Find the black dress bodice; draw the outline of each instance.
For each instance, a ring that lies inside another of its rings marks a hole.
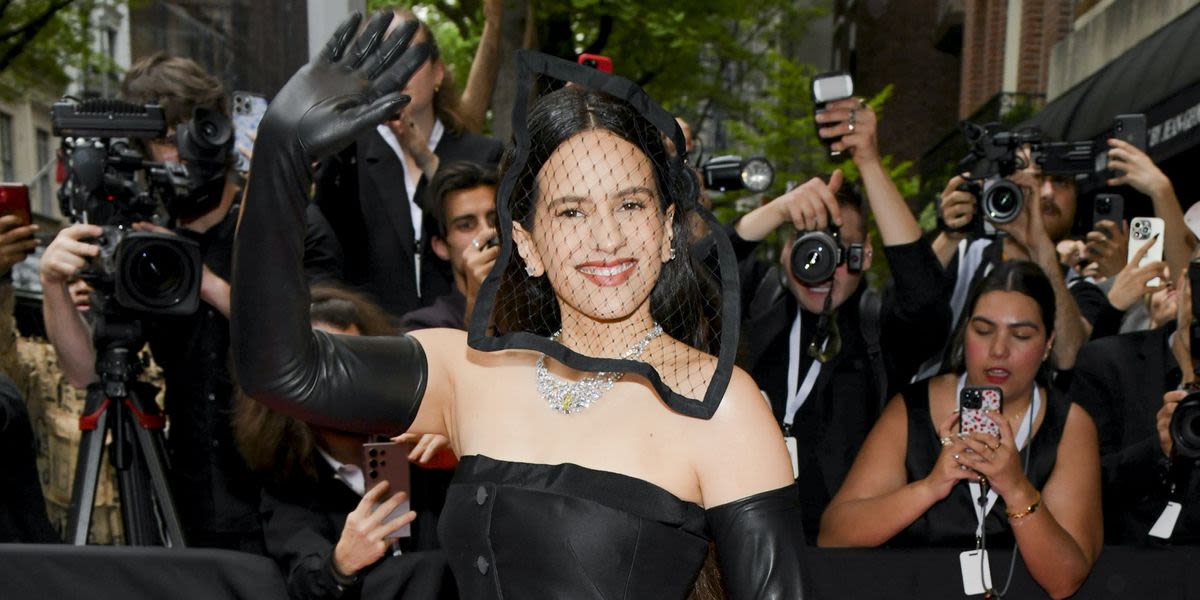
[[[978,519],[974,510],[976,502],[966,481],[956,484],[947,497],[938,502],[886,544],[893,547],[925,547],[932,546],[974,548]],[[906,459],[907,481],[912,482],[925,478],[933,467],[942,448],[930,414],[928,392],[929,380],[921,380],[907,387],[902,393],[907,408],[908,422],[908,437]],[[1027,476],[1035,488],[1042,489],[1055,467],[1058,449],[1070,405],[1057,394],[1051,393],[1043,396],[1046,410],[1042,423],[1020,455],[1023,462],[1030,451]],[[1010,525],[1005,517],[1006,508],[1003,498],[997,498],[995,505],[985,518],[985,531],[988,547],[995,548],[1012,545],[1014,541]]]
[[[450,487],[438,531],[463,598],[592,599],[686,598],[708,552],[704,510],[648,482],[625,475],[568,464],[552,465],[508,462],[477,455],[462,457]]]

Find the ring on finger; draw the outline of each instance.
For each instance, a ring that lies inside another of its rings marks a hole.
[[[480,249],[481,245],[481,242],[477,239],[473,239],[472,242],[472,246],[476,249]]]
[[[964,471],[968,470],[968,467],[966,465],[962,465],[960,464],[959,466],[960,470]]]
[[[942,447],[950,446],[954,442],[950,436],[940,438],[939,440]]]
[[[859,97],[858,102],[860,108],[866,108],[867,106],[865,99],[860,98]]]
[[[855,130],[855,123],[853,122],[849,122],[848,125],[848,131],[852,134]]]

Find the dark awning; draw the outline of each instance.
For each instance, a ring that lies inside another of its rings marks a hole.
[[[1113,117],[1119,114],[1144,113],[1147,117],[1149,154],[1158,162],[1200,143],[1200,6],[1196,6],[1172,21],[1051,102],[1025,124],[1038,126],[1051,137],[1067,141],[1096,139],[1111,129]]]

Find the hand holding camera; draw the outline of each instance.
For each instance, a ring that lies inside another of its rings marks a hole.
[[[790,223],[798,231],[815,231],[827,229],[831,223],[838,226],[842,224],[840,207],[835,196],[844,181],[844,175],[840,169],[833,172],[828,183],[816,177],[774,199],[741,218],[735,226],[738,235],[747,241],[759,241],[783,224]]]
[[[977,205],[976,196],[970,191],[968,178],[962,174],[952,177],[942,192],[939,200],[938,213],[944,226],[943,230],[946,234],[954,239],[961,239],[966,237],[966,231],[973,221],[977,212]]]
[[[89,262],[100,254],[100,246],[83,240],[98,238],[103,234],[103,228],[97,225],[85,224],[76,224],[62,229],[47,248],[40,262],[40,275],[44,287],[60,286],[75,277]]]
[[[1035,260],[1044,255],[1056,258],[1054,245],[1046,232],[1042,209],[1042,200],[1037,191],[1037,178],[1026,169],[1015,173],[1002,180],[1020,192],[1017,213],[1007,222],[993,222],[996,228],[1006,233],[1029,252],[1031,260]]]
[[[831,151],[840,155],[848,153],[857,165],[879,160],[877,137],[877,120],[873,109],[861,99],[852,97],[827,103],[824,109],[816,114],[814,118],[819,128],[818,135],[824,142],[829,143]]]

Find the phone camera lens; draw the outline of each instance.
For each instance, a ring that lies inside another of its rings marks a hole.
[[[368,477],[372,479],[377,479],[378,477],[378,472],[375,470],[370,470],[368,473]]]
[[[374,457],[376,456],[378,451],[375,449],[370,449],[368,453],[370,455],[368,456]]]
[[[372,468],[376,467],[378,463],[377,462],[377,461],[373,459],[371,460],[370,460],[368,464]]]

